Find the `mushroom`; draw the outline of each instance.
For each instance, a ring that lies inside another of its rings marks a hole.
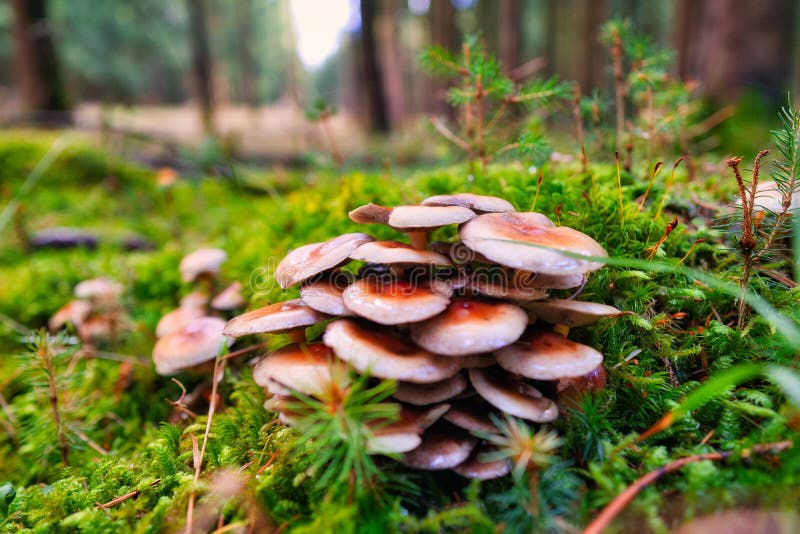
[[[205,311],[201,308],[195,307],[180,307],[165,314],[159,321],[156,327],[156,337],[159,338],[177,331],[181,330],[195,320],[206,315]]]
[[[582,273],[572,274],[547,274],[521,270],[515,270],[512,276],[513,284],[527,288],[571,289],[582,286],[586,280],[586,275]]]
[[[289,333],[291,341],[298,342],[305,340],[305,327],[313,325],[328,319],[329,317],[303,304],[300,299],[295,299],[276,303],[236,316],[225,325],[223,335],[235,338],[251,334],[270,333],[274,334],[283,333]]]
[[[97,303],[108,302],[112,302],[120,296],[123,290],[122,285],[111,279],[102,277],[85,280],[77,284],[74,289],[74,293],[77,298],[89,300]]]
[[[407,244],[394,241],[373,241],[360,246],[351,253],[350,258],[367,262],[388,265],[424,265],[447,266],[452,265],[446,256],[432,251],[417,249]]]
[[[405,382],[398,382],[396,391],[393,396],[397,399],[403,402],[414,405],[427,405],[434,404],[451,399],[464,391],[467,386],[467,379],[460,373],[442,381],[425,384],[421,384]]]
[[[390,325],[421,321],[437,315],[446,309],[450,301],[449,294],[443,294],[425,285],[393,280],[385,281],[373,278],[365,278],[355,282],[345,289],[342,296],[345,306],[354,313],[378,323],[386,325]]]
[[[255,382],[259,385],[268,389],[270,393],[282,395],[290,395],[294,390],[307,395],[319,396],[330,390],[331,384],[346,376],[346,366],[336,358],[328,347],[321,343],[294,344],[283,347],[262,358],[254,368],[253,375]]]
[[[363,223],[378,223],[387,225],[397,230],[408,234],[412,247],[422,250],[426,249],[428,233],[440,227],[452,224],[459,224],[475,217],[475,213],[467,208],[459,206],[430,206],[412,205],[387,208],[372,204],[368,204],[352,210],[349,214],[350,218],[356,222]]]
[[[571,388],[580,393],[591,391],[597,391],[601,390],[605,387],[607,380],[606,372],[601,364],[587,374],[576,377],[559,377],[556,389],[559,394]]]
[[[515,343],[496,351],[498,364],[505,369],[513,373],[537,380],[553,380],[564,377],[577,377],[587,374],[603,362],[603,357],[601,353],[589,346],[574,342],[555,332],[543,330],[534,330]]]
[[[310,278],[317,274],[334,268],[347,261],[350,255],[358,246],[373,240],[371,236],[361,233],[348,233],[325,241],[302,246],[288,253],[277,267],[274,276],[282,288],[287,288]]]
[[[162,375],[170,375],[184,369],[198,365],[216,358],[224,344],[230,345],[233,341],[223,336],[224,320],[216,317],[201,317],[193,321],[182,329],[164,336],[157,341],[153,350],[153,359],[158,373]]]
[[[479,214],[490,212],[515,212],[514,206],[506,200],[491,196],[478,195],[470,193],[461,193],[450,195],[438,195],[430,197],[422,201],[420,205],[431,206],[461,206],[469,209]]]
[[[509,278],[504,271],[487,272],[487,271],[478,270],[473,272],[465,288],[476,294],[499,299],[506,299],[518,302],[526,302],[542,300],[549,296],[549,290],[541,288],[518,285],[516,278]]]
[[[445,414],[444,419],[455,426],[471,432],[498,433],[498,429],[487,414],[492,413],[483,402],[472,399],[466,399],[455,402],[449,411]]]
[[[460,360],[453,358],[448,358],[432,354],[393,334],[374,325],[361,324],[349,319],[339,319],[328,324],[322,340],[325,344],[332,348],[337,356],[351,365],[356,371],[380,378],[398,380],[416,383],[430,383],[440,381],[456,374],[460,368]]]
[[[490,367],[496,364],[496,359],[493,354],[476,354],[472,355],[463,356],[462,363],[462,368],[466,369],[473,368],[483,368]]]
[[[245,301],[241,293],[242,289],[242,284],[238,281],[231,284],[224,289],[212,299],[210,304],[211,308],[220,311],[228,311],[243,307],[245,303]]]
[[[528,323],[527,313],[520,307],[510,303],[460,299],[452,301],[444,313],[422,322],[411,324],[411,337],[420,346],[434,353],[450,356],[461,356],[489,352],[510,344],[517,340],[523,333]]]
[[[180,302],[180,307],[185,307],[204,308],[209,300],[209,295],[203,291],[199,290],[194,290],[188,294],[183,297]]]
[[[492,454],[496,450],[485,444],[482,444],[475,448],[469,458],[464,462],[453,468],[453,471],[466,478],[472,479],[485,480],[499,478],[505,476],[511,472],[512,468],[512,462],[507,458],[484,461],[482,458],[486,455]]]
[[[367,441],[367,452],[382,454],[402,453],[410,451],[418,447],[422,441],[421,435],[445,413],[449,410],[450,406],[445,404],[424,408],[414,407],[401,404],[399,419],[389,424],[381,424],[373,425],[373,434]]]
[[[440,425],[436,425],[427,431],[422,437],[422,443],[415,449],[405,454],[401,463],[413,468],[427,470],[442,470],[452,468],[462,463],[469,457],[477,442],[475,438],[461,432],[454,432],[447,428]]]
[[[344,302],[342,294],[346,287],[350,285],[353,281],[352,275],[343,271],[336,271],[326,278],[301,285],[300,290],[300,296],[303,303],[319,312],[334,316],[346,316],[353,315],[352,311],[348,309]]]
[[[179,264],[179,268],[182,278],[185,282],[192,282],[202,278],[212,277],[219,273],[221,264],[227,259],[227,255],[225,251],[217,248],[201,248],[190,253],[183,258]]]
[[[544,321],[556,325],[555,330],[566,337],[570,327],[581,326],[593,323],[602,318],[621,315],[621,311],[614,307],[598,303],[561,299],[552,299],[540,302],[532,302],[526,303],[526,308]]]
[[[91,311],[91,305],[88,301],[82,300],[71,300],[56,311],[50,319],[48,323],[49,329],[54,332],[58,330],[66,324],[70,323],[77,328],[82,324],[89,315]]]
[[[540,423],[554,421],[558,415],[558,409],[555,403],[549,399],[543,397],[540,392],[531,386],[523,383],[506,374],[494,373],[484,369],[473,368],[469,370],[470,381],[478,394],[491,404],[502,411],[514,416]]]
[[[602,268],[602,263],[567,256],[558,252],[562,251],[584,256],[604,257],[608,254],[597,242],[587,235],[568,227],[554,227],[551,221],[541,214],[533,212],[525,213],[490,213],[477,216],[460,227],[459,232],[461,239],[467,247],[504,266],[546,274],[560,275],[569,274],[582,274]]]

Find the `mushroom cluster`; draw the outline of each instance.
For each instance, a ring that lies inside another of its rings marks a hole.
[[[94,343],[111,339],[115,337],[121,328],[124,318],[120,297],[123,291],[122,285],[112,279],[101,277],[85,280],[77,284],[74,289],[75,298],[57,310],[50,319],[48,325],[49,329],[54,332],[69,324],[73,325],[77,332],[79,338],[86,343]]]
[[[241,294],[242,286],[240,282],[235,282],[216,293],[220,267],[228,257],[224,250],[212,248],[201,248],[185,256],[180,263],[179,269],[183,280],[196,285],[196,289],[181,299],[180,306],[164,315],[160,320],[156,328],[157,341],[153,350],[153,358],[158,374],[170,375],[182,370],[198,366],[215,359],[223,343],[231,344],[229,338],[225,338],[221,333],[227,320],[218,316],[241,308],[244,304],[244,299]]]
[[[394,241],[379,241],[364,233],[351,233],[299,247],[288,254],[277,267],[274,277],[283,289],[299,284],[299,298],[253,310],[230,320],[222,332],[231,338],[254,334],[289,334],[292,343],[263,357],[255,366],[254,378],[272,397],[265,406],[279,412],[281,421],[291,425],[294,415],[286,410],[288,396],[295,392],[322,398],[348,367],[375,380],[397,380],[395,399],[401,406],[399,422],[375,428],[368,446],[373,453],[402,453],[402,462],[414,468],[430,470],[451,469],[465,477],[485,479],[506,475],[511,467],[508,461],[481,462],[488,447],[475,434],[498,432],[490,414],[504,413],[540,424],[556,420],[559,408],[551,398],[562,389],[603,387],[602,354],[591,347],[567,339],[568,328],[621,313],[611,306],[566,299],[550,299],[550,290],[582,287],[588,274],[602,266],[594,260],[607,254],[595,240],[577,230],[555,225],[542,213],[517,213],[506,200],[466,193],[428,198],[419,205],[389,208],[367,203],[348,214],[357,223],[383,224],[408,234],[410,244]],[[432,230],[457,223],[460,241],[454,243],[428,242]],[[327,321],[321,340],[306,339],[305,328]],[[539,319],[550,325],[534,324]]]

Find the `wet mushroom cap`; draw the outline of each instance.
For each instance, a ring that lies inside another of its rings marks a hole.
[[[510,376],[492,372],[488,370],[474,368],[469,371],[470,381],[481,397],[500,410],[511,415],[536,422],[547,422],[555,420],[558,415],[558,408],[554,402],[541,396],[541,394],[531,386],[524,385]]]
[[[527,288],[569,289],[579,287],[585,282],[586,275],[582,273],[572,274],[547,274],[528,271],[516,270],[512,276],[515,285]]]
[[[435,426],[426,432],[422,437],[422,443],[415,449],[407,453],[401,461],[409,467],[426,470],[441,470],[453,468],[466,460],[470,455],[477,443],[476,439],[464,433],[454,432],[440,426]]]
[[[227,255],[225,251],[217,248],[201,248],[185,256],[181,261],[179,265],[179,270],[184,281],[189,282],[196,280],[199,275],[205,273],[210,273],[215,274],[219,272],[221,264],[227,259]]]
[[[471,210],[460,206],[431,206],[409,205],[407,206],[399,206],[392,209],[387,222],[389,226],[401,230],[414,230],[433,229],[452,224],[459,224],[469,220],[477,215]]]
[[[514,206],[506,200],[491,196],[478,195],[470,193],[461,193],[450,195],[438,195],[430,197],[421,202],[421,205],[430,206],[461,206],[470,209],[476,213],[497,212],[511,212],[515,211]]]
[[[454,402],[451,408],[444,416],[444,419],[455,426],[473,432],[498,433],[498,429],[488,415],[491,411],[485,404],[474,399],[466,399]]]
[[[369,204],[363,205],[349,212],[348,217],[355,222],[362,224],[387,224],[392,209],[370,203]]]
[[[511,472],[512,468],[512,462],[506,458],[486,461],[482,461],[482,456],[494,452],[492,448],[486,445],[480,445],[473,450],[469,458],[464,462],[453,468],[453,471],[466,478],[472,479],[485,480],[499,478],[505,476]]]
[[[299,299],[293,299],[288,301],[280,302],[248,312],[233,318],[225,326],[223,334],[232,337],[240,337],[245,335],[265,333],[284,333],[294,329],[313,325],[328,319],[327,315],[321,313],[307,306]]]
[[[426,384],[419,384],[403,382],[398,382],[396,392],[392,395],[397,399],[403,402],[414,405],[427,405],[434,404],[451,399],[464,391],[467,386],[467,379],[460,373],[442,381]]]
[[[322,313],[334,316],[346,316],[353,315],[353,312],[346,306],[342,296],[344,289],[350,284],[339,283],[338,278],[333,279],[327,279],[305,284],[300,287],[300,293],[301,301],[306,305]]]
[[[156,337],[160,338],[164,336],[180,330],[189,325],[192,321],[201,317],[205,316],[205,312],[202,308],[192,307],[180,307],[165,314],[159,321],[156,327]]]
[[[201,308],[205,307],[209,300],[209,295],[204,292],[200,290],[195,290],[186,295],[181,299],[180,303],[180,307],[188,307]]]
[[[607,381],[607,376],[605,370],[601,364],[587,374],[577,377],[563,377],[558,379],[557,390],[559,394],[566,390],[571,388],[578,392],[597,391],[604,389]]]
[[[368,439],[367,446],[369,452],[386,454],[407,452],[416,448],[421,442],[421,436],[424,431],[433,424],[451,407],[447,403],[425,408],[413,407],[401,404],[401,407],[398,420],[387,425],[375,424],[372,437]]]
[[[74,291],[75,296],[80,299],[98,300],[99,299],[113,299],[117,297],[122,293],[123,289],[122,285],[112,279],[101,277],[82,281],[75,286]]]
[[[489,352],[505,346],[517,340],[523,333],[528,323],[528,315],[521,307],[508,303],[460,299],[452,301],[444,313],[422,322],[411,324],[411,338],[420,346],[434,353],[452,356],[461,356]]]
[[[227,339],[221,334],[226,323],[223,319],[212,317],[201,317],[193,321],[182,329],[160,338],[156,343],[153,350],[153,359],[158,373],[162,375],[173,374],[182,369],[190,367],[215,359],[224,343],[231,344],[232,340]]]
[[[367,262],[386,265],[398,264],[405,265],[425,265],[448,266],[452,265],[447,256],[428,250],[416,249],[407,244],[395,241],[373,241],[360,246],[350,254],[350,258]]]
[[[530,287],[522,285],[518,285],[513,278],[506,276],[504,272],[492,273],[477,271],[472,274],[465,288],[473,293],[493,298],[513,300],[519,302],[526,302],[542,300],[549,296],[549,290],[544,288]]]
[[[427,286],[403,281],[389,280],[382,280],[374,278],[364,278],[353,283],[345,289],[342,296],[346,307],[358,315],[384,325],[390,325],[421,321],[437,315],[447,308],[450,301],[449,295],[439,293]]]
[[[275,351],[261,359],[253,370],[253,377],[257,384],[268,389],[271,394],[288,395],[295,391],[308,395],[319,395],[329,390],[332,383],[338,379],[346,376],[346,367],[341,361],[337,360],[330,349],[322,343],[292,344]]]
[[[361,244],[374,240],[371,236],[361,233],[350,233],[335,237],[323,242],[308,244],[295,249],[285,256],[276,268],[275,277],[281,287],[286,288],[301,282],[320,273],[334,268],[348,260],[350,254]]]
[[[577,377],[587,374],[603,362],[603,357],[601,353],[589,346],[574,342],[559,334],[546,330],[534,330],[515,343],[495,352],[499,365],[510,372],[537,380],[553,380],[564,377]]]
[[[70,323],[77,327],[81,325],[91,312],[91,305],[88,301],[82,300],[72,300],[57,310],[49,320],[48,326],[51,331],[55,331],[59,329],[67,323]]]
[[[587,325],[593,323],[602,318],[620,315],[621,311],[614,307],[603,304],[583,301],[559,299],[553,299],[539,302],[532,302],[526,305],[526,308],[535,313],[537,317],[551,324],[563,324],[571,327]]]
[[[242,284],[238,281],[229,285],[213,298],[210,304],[211,308],[221,311],[227,311],[236,309],[244,306],[245,301],[241,294],[242,288]]]
[[[323,339],[324,343],[333,349],[337,356],[348,363],[360,373],[368,372],[374,377],[418,383],[430,383],[440,381],[455,375],[460,370],[460,360],[452,358],[447,358],[429,353],[410,342],[372,325],[363,325],[348,319],[340,319],[328,324]]]
[[[541,273],[558,275],[586,273],[603,267],[601,263],[566,256],[557,251],[562,251],[583,256],[604,257],[608,254],[596,241],[587,235],[568,227],[556,227],[542,214],[530,212],[528,213],[491,213],[478,216],[461,226],[459,230],[460,237],[467,247],[504,266]]]

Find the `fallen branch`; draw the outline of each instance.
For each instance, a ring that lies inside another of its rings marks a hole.
[[[583,534],[599,534],[605,530],[617,516],[634,498],[640,492],[646,487],[665,475],[674,472],[691,463],[707,460],[714,461],[720,461],[735,455],[735,451],[724,451],[690,456],[678,459],[644,475],[635,481],[609,503],[591,523],[584,529]],[[745,459],[754,454],[778,453],[793,447],[793,442],[788,440],[774,443],[758,444],[749,449],[742,450],[738,457]]]
[[[106,510],[119,504],[125,501],[139,496],[141,492],[138,490],[134,490],[123,495],[117,497],[111,500],[106,503],[96,503],[97,507],[103,510]],[[162,479],[155,479],[150,485],[150,487],[154,487],[160,483]]]

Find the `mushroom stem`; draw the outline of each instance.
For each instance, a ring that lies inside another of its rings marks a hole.
[[[427,247],[427,242],[428,232],[424,231],[410,231],[408,235],[411,246],[419,250],[425,250]]]
[[[289,340],[293,343],[304,343],[306,340],[305,327],[299,327],[301,328],[296,328],[288,332]]]
[[[553,331],[565,337],[568,337],[569,332],[570,328],[568,325],[564,324],[557,324],[553,326]]]

